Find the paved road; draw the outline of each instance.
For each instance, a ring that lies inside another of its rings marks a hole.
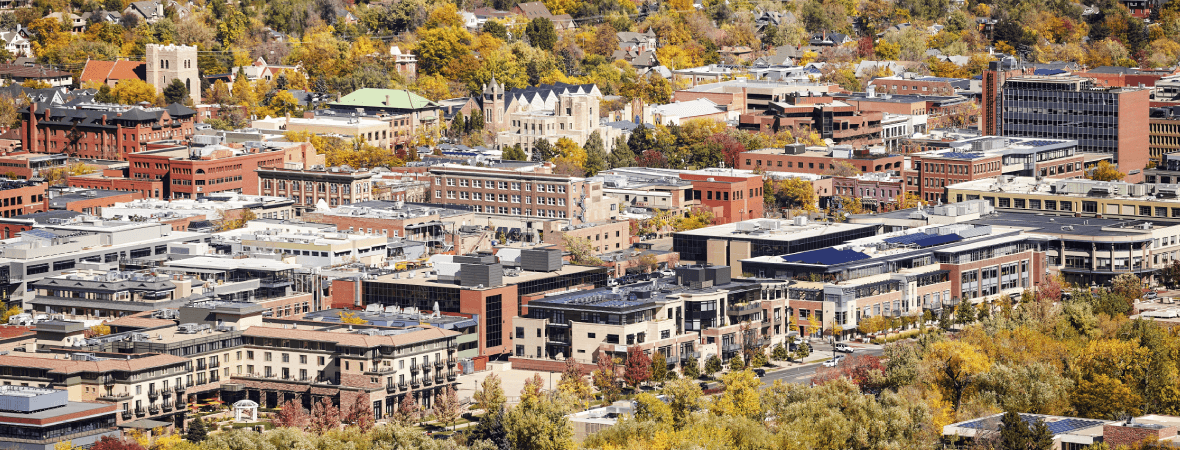
[[[815,373],[817,369],[821,367],[821,362],[816,362],[767,373],[762,379],[764,387],[770,386],[777,380],[790,383],[807,384]],[[867,354],[879,357],[883,354],[883,349],[879,348],[872,348],[866,349],[856,348],[856,354]],[[812,356],[821,356],[825,358],[830,358],[832,354],[830,348],[826,351],[819,351]],[[823,348],[822,344],[815,347],[818,350]]]

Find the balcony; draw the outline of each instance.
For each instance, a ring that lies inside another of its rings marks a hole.
[[[107,386],[112,386],[114,385],[116,380],[111,376],[104,376],[102,380],[103,384]]]
[[[135,409],[135,415],[138,417],[142,417],[146,415],[147,414],[145,409],[141,406],[137,406]]]
[[[729,315],[744,315],[754,313],[762,310],[762,306],[760,301],[756,302],[752,302],[730,306],[727,311]]]
[[[432,378],[428,376],[424,376],[422,380],[422,384],[425,386],[430,386],[434,383]]]
[[[444,364],[442,360],[435,360],[434,365],[435,368],[438,369],[442,369],[444,366]]]
[[[220,367],[220,363],[218,362],[211,362],[208,364],[208,368],[210,369],[214,369]]]
[[[155,404],[153,404],[148,407],[150,415],[154,415],[159,414],[160,410],[159,406]]]
[[[387,393],[394,393],[398,391],[398,385],[390,384],[386,387]]]
[[[164,412],[171,412],[173,409],[172,403],[166,399],[162,406],[163,413]]]
[[[448,358],[447,363],[448,367],[455,367],[457,364],[457,358],[453,357]]]
[[[379,366],[375,365],[370,369],[366,371],[365,370],[365,374],[374,375],[380,375],[391,374],[397,371],[393,366]]]
[[[742,345],[732,343],[722,343],[722,350],[726,352],[732,352],[739,351],[742,349]]]
[[[158,400],[160,396],[160,395],[159,391],[152,389],[154,390],[149,390],[148,394],[148,398],[153,401]]]
[[[412,388],[416,389],[420,387],[421,383],[419,379],[415,378],[413,378],[410,383]]]
[[[183,384],[178,384],[174,386],[173,390],[178,394],[182,394],[185,392],[186,388]]]
[[[667,358],[666,356],[666,361],[669,366],[674,366],[679,363],[680,359],[678,356],[668,356]]]
[[[421,368],[417,365],[413,364],[410,367],[410,369],[411,373],[415,375],[419,373],[420,369]]]
[[[202,371],[207,369],[207,367],[203,362],[197,364],[196,369],[198,371]]]
[[[431,369],[431,365],[429,363],[425,362],[422,362],[419,367],[424,371],[428,371]]]
[[[435,376],[435,383],[440,384],[444,383],[444,375],[442,372],[438,372]]]
[[[685,353],[685,357],[688,358],[698,359],[698,361],[701,357],[701,353],[698,351],[689,351]]]
[[[128,393],[110,393],[97,398],[98,401],[114,402],[130,400],[134,397]]]
[[[401,382],[399,382],[398,386],[399,390],[404,391],[408,390],[409,387],[407,383],[403,381]]]
[[[128,410],[125,410],[121,412],[122,419],[125,420],[123,421],[130,420],[132,417],[132,412]]]
[[[453,372],[449,372],[446,376],[447,381],[449,382],[453,382],[457,380],[457,375]]]

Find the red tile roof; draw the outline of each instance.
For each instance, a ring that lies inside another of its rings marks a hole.
[[[460,335],[458,332],[432,327],[423,326],[421,330],[388,336],[371,336],[348,332],[337,332],[297,329],[274,328],[257,326],[252,326],[243,333],[244,336],[329,342],[347,346],[369,348],[381,346],[402,346],[419,342]]]
[[[122,60],[116,61],[107,61],[89,60],[87,63],[80,77],[79,78],[80,82],[92,81],[96,81],[104,83],[109,80],[140,79],[140,76],[134,71],[145,64],[144,62],[126,61]]]
[[[83,372],[92,372],[101,373],[113,371],[138,371],[151,369],[168,365],[187,362],[187,359],[175,356],[163,354],[154,354],[149,356],[129,359],[111,359],[99,361],[87,361],[67,359],[56,359],[37,356],[20,355],[16,353],[11,353],[7,355],[0,355],[0,366],[49,369],[50,372],[65,374]]]

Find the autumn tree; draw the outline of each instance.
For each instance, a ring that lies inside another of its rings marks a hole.
[[[481,381],[472,398],[475,402],[477,408],[489,412],[498,411],[506,404],[507,400],[499,378],[495,373],[490,374]]]
[[[954,409],[958,410],[962,402],[964,393],[977,382],[979,376],[990,369],[992,362],[988,355],[982,353],[973,345],[959,341],[942,341],[932,344],[926,356],[927,362],[933,371],[936,384],[943,392],[944,397],[950,400]]]
[[[651,369],[651,381],[655,383],[662,383],[669,377],[668,365],[666,357],[663,353],[657,352],[652,356]]]
[[[695,379],[700,377],[700,367],[699,362],[696,357],[688,356],[683,359],[681,367],[681,371],[684,377],[690,379]]]
[[[594,385],[598,392],[602,394],[605,400],[609,402],[613,401],[618,394],[618,386],[617,365],[614,359],[608,353],[602,352],[598,355],[597,362],[597,368],[592,375]]]
[[[628,349],[627,361],[625,365],[623,379],[633,388],[637,388],[642,384],[651,378],[651,368],[652,360],[647,354],[637,346],[633,346]]]
[[[571,263],[580,265],[599,266],[606,264],[602,260],[595,255],[595,248],[589,239],[580,237],[563,234],[562,239],[563,245],[566,251],[570,253],[571,257]]]
[[[402,396],[397,408],[392,417],[394,422],[404,426],[408,425],[415,422],[420,418],[421,412],[418,405],[411,394],[407,394]]]
[[[861,172],[850,163],[846,161],[838,161],[834,164],[829,164],[829,168],[824,173],[823,175],[845,177],[853,177],[859,175]]]
[[[111,94],[118,103],[132,105],[144,102],[153,103],[156,97],[156,92],[153,86],[139,79],[122,79],[112,89]]]
[[[566,394],[580,402],[584,403],[593,397],[593,390],[588,380],[585,368],[572,357],[567,357],[565,363],[563,371],[557,385],[557,390],[562,393]]]
[[[760,399],[760,392],[761,382],[753,372],[748,370],[739,370],[722,375],[722,383],[725,387],[725,391],[710,404],[710,411],[714,414],[720,416],[731,416],[744,417],[756,420],[763,420],[765,415]]]
[[[358,317],[357,313],[353,312],[345,311],[340,311],[337,315],[341,322],[341,323],[348,324],[364,325],[369,323],[365,319]]]
[[[1089,177],[1090,179],[1100,181],[1115,181],[1122,180],[1125,176],[1116,166],[1108,161],[1104,160],[1099,162],[1098,166],[1091,170]]]
[[[272,424],[276,427],[282,428],[284,427],[302,429],[308,425],[310,418],[307,411],[295,400],[287,400],[281,407],[272,420]]]
[[[354,401],[350,404],[343,420],[356,427],[363,433],[371,429],[375,421],[374,414],[367,397],[362,395],[357,395]]]
[[[460,415],[461,405],[457,397],[455,389],[450,386],[446,386],[443,390],[443,394],[438,400],[435,405],[434,410],[436,417],[444,426],[449,426],[453,425]]]
[[[325,397],[320,402],[313,405],[309,427],[311,431],[318,434],[322,434],[330,430],[338,429],[343,419],[339,410],[329,399]]]

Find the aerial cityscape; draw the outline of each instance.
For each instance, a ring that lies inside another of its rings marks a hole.
[[[667,0],[0,0],[0,450],[797,450],[1151,450],[1180,445],[1180,0]]]

